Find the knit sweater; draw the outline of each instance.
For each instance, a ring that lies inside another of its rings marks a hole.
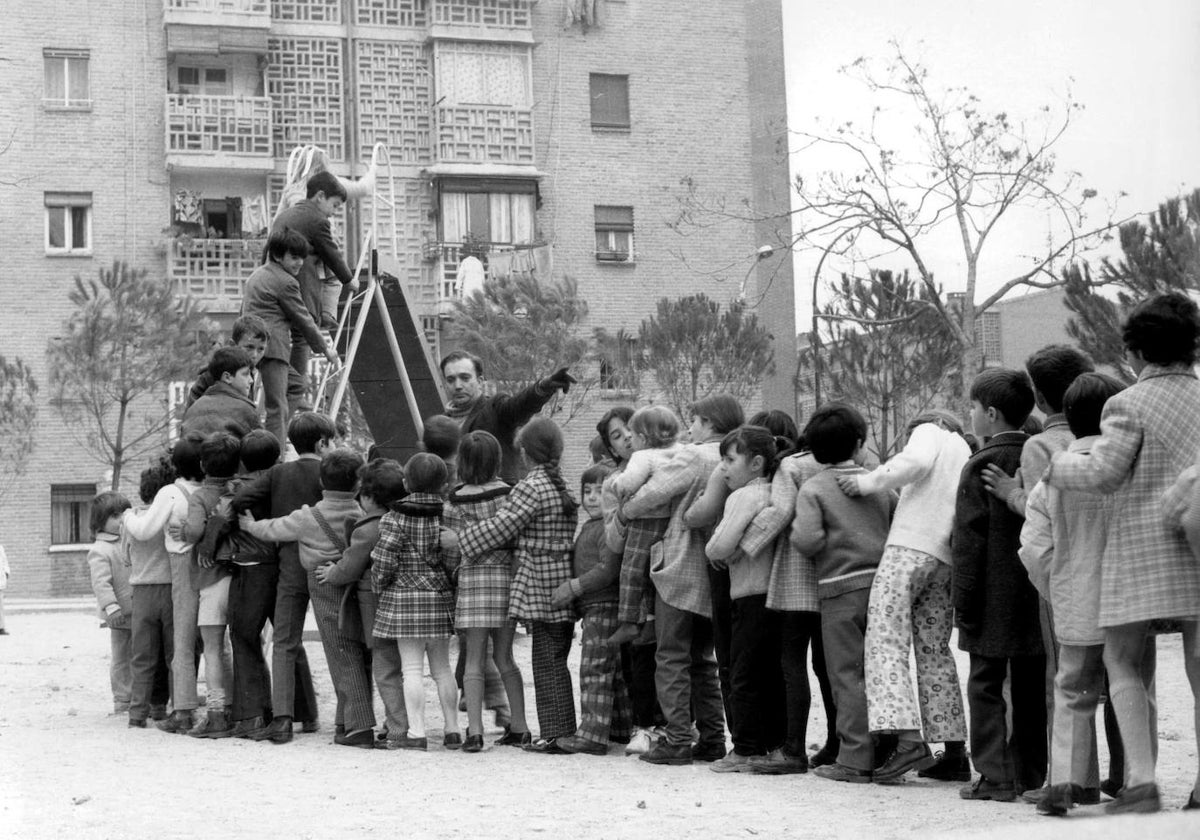
[[[130,566],[129,581],[131,585],[156,585],[172,583],[169,554],[166,547],[164,535],[161,531],[156,532],[147,540],[134,539],[123,524],[122,531],[122,552],[126,563]]]
[[[951,561],[950,536],[953,529],[956,499],[961,471],[971,454],[969,446],[961,436],[932,423],[924,423],[915,428],[903,450],[877,469],[859,478],[859,488],[864,495],[884,491],[900,490],[900,498],[887,539],[887,544],[913,549],[932,556],[948,565]]]
[[[572,564],[573,576],[568,583],[571,591],[581,608],[603,603],[616,603],[618,599],[618,580],[622,557],[608,548],[605,539],[605,524],[602,517],[596,516],[583,523],[575,539]]]
[[[167,526],[172,523],[182,525],[186,519],[188,508],[188,498],[200,487],[200,483],[189,479],[179,478],[172,484],[160,488],[150,506],[142,511],[128,511],[122,519],[123,528],[135,539],[146,541],[152,539],[158,532],[163,535],[167,551],[175,555],[189,553],[194,545],[190,542],[177,540],[169,534]]]
[[[322,514],[334,533],[345,539],[348,523],[355,521],[363,514],[352,491],[325,490],[321,501],[311,507],[307,505],[283,517],[259,521],[242,521],[242,526],[248,533],[261,539],[277,542],[297,541],[299,548],[300,565],[307,571],[312,571],[325,563],[335,563],[340,559],[346,544],[340,546],[333,543],[318,522],[313,513],[314,508]]]
[[[716,526],[706,546],[706,555],[712,560],[729,561],[730,594],[733,599],[754,595],[764,595],[768,592],[773,556],[769,545],[750,555],[737,551],[746,535],[747,530],[757,515],[770,504],[771,485],[763,478],[755,478],[744,486],[733,491],[725,501],[723,517]]]
[[[871,586],[887,540],[891,518],[896,506],[896,495],[889,491],[878,491],[854,497],[845,495],[836,481],[838,475],[862,475],[865,471],[851,461],[829,466],[802,484],[798,494],[792,532],[792,543],[800,553],[812,558],[816,565],[819,599],[826,599]]]

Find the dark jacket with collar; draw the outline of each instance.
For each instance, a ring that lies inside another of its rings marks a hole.
[[[1021,453],[1028,436],[1021,432],[1004,432],[994,437],[969,459],[962,471],[958,492],[951,546],[953,573],[952,592],[961,649],[974,654],[996,658],[1043,654],[1038,596],[1018,555],[1023,519],[1011,511],[1005,501],[995,497],[983,486],[982,469],[992,463],[1011,476],[1020,464]]]
[[[205,393],[184,412],[180,430],[181,436],[195,431],[206,436],[217,431],[227,431],[239,438],[244,437],[248,432],[263,427],[255,403],[225,382],[219,381],[209,387]]]
[[[461,430],[463,434],[477,430],[487,431],[496,437],[501,446],[502,460],[500,476],[507,484],[515,484],[527,471],[521,467],[514,440],[516,432],[519,428],[542,409],[555,393],[555,387],[539,382],[512,395],[502,394],[477,399],[462,419]]]
[[[280,213],[272,224],[271,233],[289,228],[301,234],[309,242],[312,252],[305,261],[298,275],[302,296],[309,311],[316,318],[321,312],[321,264],[344,285],[351,282],[352,274],[332,234],[330,222],[311,199],[305,199]]]

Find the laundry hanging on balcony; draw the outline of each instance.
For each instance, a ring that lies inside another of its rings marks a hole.
[[[567,29],[577,23],[581,25],[582,31],[586,34],[588,27],[596,25],[596,12],[598,0],[565,0],[565,20]]]
[[[266,235],[269,224],[267,214],[265,197],[261,195],[255,196],[245,196],[241,197],[242,213],[242,237],[247,238],[258,238]]]
[[[481,260],[474,256],[466,256],[460,262],[457,270],[455,285],[458,299],[464,299],[472,295],[475,291],[482,290],[486,277],[485,269]]]
[[[173,200],[173,221],[182,224],[203,224],[202,196],[200,192],[183,189],[178,189],[174,195]]]

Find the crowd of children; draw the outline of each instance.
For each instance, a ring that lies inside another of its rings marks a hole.
[[[279,440],[241,415],[256,358],[270,337],[260,323],[242,322],[239,346],[216,351],[188,433],[142,476],[140,509],[111,491],[94,499],[89,563],[102,617],[112,633],[112,693],[130,725],[212,739],[235,737],[283,743],[320,725],[300,635],[311,603],[336,697],[335,744],[363,748],[428,750],[423,677],[429,667],[443,719],[443,748],[484,751],[485,671],[494,662],[508,705],[503,733],[494,743],[546,754],[605,755],[619,743],[653,766],[708,762],[713,772],[813,774],[839,782],[893,784],[909,773],[962,784],[962,799],[1031,802],[1053,816],[1110,795],[1110,812],[1148,812],[1161,808],[1155,777],[1154,634],[1182,630],[1188,679],[1200,698],[1196,627],[1200,600],[1198,456],[1200,452],[1200,384],[1194,372],[1200,313],[1188,298],[1168,293],[1134,308],[1122,333],[1137,382],[1125,388],[1072,348],[1055,344],[1032,355],[1025,370],[984,369],[970,386],[970,432],[948,411],[913,417],[901,451],[868,470],[866,420],[848,404],[819,405],[802,430],[782,411],[763,412],[746,423],[741,405],[722,393],[695,402],[686,439],[681,420],[663,406],[611,410],[600,420],[596,463],[582,473],[578,502],[560,473],[564,437],[551,419],[534,416],[515,437],[524,477],[504,482],[502,443],[485,430],[460,435],[451,417],[429,418],[427,446],[403,464],[341,448],[333,421],[308,411],[293,415],[286,434],[298,458],[281,462]],[[809,646],[829,726],[823,747],[808,755]],[[518,624],[530,634],[538,734],[525,717],[525,681],[512,653]],[[1099,778],[1095,713],[1102,698],[1111,713],[1109,776]],[[949,637],[954,630],[969,659],[965,705]],[[578,717],[568,659],[581,620]],[[466,728],[463,732],[451,655],[457,633]],[[198,719],[197,656],[204,660],[207,716]],[[1047,415],[1043,430],[1030,437],[1023,429],[1035,405]],[[231,423],[215,423],[211,397],[228,400]],[[262,649],[267,622],[273,627],[270,667]],[[376,732],[376,692],[386,717]],[[1194,789],[1184,808],[1200,808]]]

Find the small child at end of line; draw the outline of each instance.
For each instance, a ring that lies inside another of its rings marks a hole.
[[[837,761],[813,770],[821,778],[854,783],[870,783],[875,765],[875,749],[869,726],[864,667],[864,644],[871,586],[882,557],[897,499],[894,493],[882,491],[851,497],[842,492],[838,477],[867,474],[856,461],[865,440],[867,428],[861,413],[848,406],[832,404],[815,411],[803,432],[815,460],[826,467],[799,487],[791,541],[798,552],[814,560],[817,575],[822,641],[837,711],[837,731],[840,743]]]
[[[581,526],[573,549],[573,577],[556,588],[550,603],[556,607],[569,607],[573,601],[582,618],[581,651],[579,674],[581,720],[575,734],[558,739],[558,746],[567,752],[594,755],[606,755],[610,741],[627,742],[632,732],[632,706],[621,663],[621,648],[609,645],[608,640],[617,627],[620,557],[607,546],[600,500],[603,483],[612,472],[610,467],[597,464],[586,469],[581,478],[581,505],[588,518]]]
[[[1104,689],[1103,630],[1098,626],[1101,570],[1099,559],[1103,556],[1114,497],[1075,490],[1061,490],[1040,482],[1028,494],[1019,552],[1034,587],[1051,606],[1059,645],[1053,712],[1049,787],[1037,807],[1041,814],[1062,816],[1084,798],[1085,788],[1094,785],[1096,743],[1095,720],[1096,705]],[[1102,373],[1084,373],[1066,390],[1061,406],[1075,440],[1067,447],[1068,452],[1088,453],[1100,433],[1100,419],[1106,400],[1125,388],[1119,381]],[[1098,801],[1098,786],[1092,792]]]
[[[634,641],[652,616],[654,597],[649,575],[651,547],[661,540],[669,523],[670,506],[661,506],[628,523],[620,574],[618,617],[620,625],[610,638],[610,644],[617,645]],[[629,422],[634,449],[623,471],[613,479],[613,487],[621,501],[629,499],[678,452],[681,424],[674,412],[663,406],[647,406],[635,411]],[[647,630],[648,638],[653,638],[653,633]]]
[[[442,459],[429,453],[416,453],[405,465],[405,485],[410,493],[380,520],[380,535],[372,556],[372,587],[378,599],[373,635],[394,642],[401,658],[408,731],[396,739],[389,735],[388,748],[427,750],[423,673],[426,658],[435,683],[444,721],[443,747],[458,750],[463,744],[458,718],[457,689],[449,660],[450,639],[454,634],[454,598],[452,577],[458,565],[458,554],[441,548],[443,496],[447,472]]]
[[[131,644],[131,625],[132,605],[129,567],[121,551],[120,534],[122,513],[132,506],[122,494],[112,491],[106,491],[96,496],[92,502],[90,524],[94,540],[87,557],[93,591],[97,599],[100,617],[110,631],[111,641],[110,681],[113,696],[114,714],[124,714],[129,711],[132,687]]]
[[[981,777],[959,791],[963,799],[1013,801],[1017,790],[1039,789],[1044,781],[1047,757],[1046,714],[1044,682],[1045,660],[1039,616],[1039,599],[1018,556],[1022,519],[986,489],[982,473],[992,463],[1009,475],[1016,471],[1028,435],[1019,430],[1034,406],[1033,390],[1023,371],[992,368],[976,376],[970,390],[972,424],[976,435],[988,441],[964,466],[959,483],[951,542],[952,562],[952,595],[961,649],[971,654],[967,691],[972,762]],[[1010,686],[1012,730],[1007,724],[1009,709],[1003,689],[1007,678]]]

